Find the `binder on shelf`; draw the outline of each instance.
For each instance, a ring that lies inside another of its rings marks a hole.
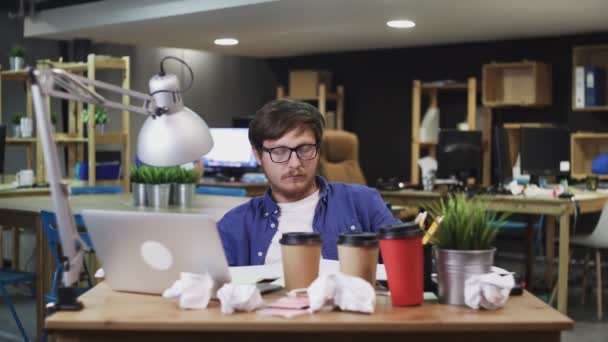
[[[577,66],[575,69],[575,108],[584,108],[585,106],[585,66]]]
[[[590,66],[585,66],[585,107],[601,106],[605,105],[606,101],[605,95],[606,85],[606,69],[596,66]]]

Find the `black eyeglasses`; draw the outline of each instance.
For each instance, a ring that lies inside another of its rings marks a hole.
[[[312,160],[318,155],[319,145],[315,144],[304,144],[293,148],[283,146],[272,148],[268,148],[262,147],[263,151],[268,152],[271,160],[276,163],[282,163],[286,162],[291,158],[292,152],[295,152],[300,160]]]

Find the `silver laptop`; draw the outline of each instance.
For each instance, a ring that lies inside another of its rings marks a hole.
[[[102,210],[82,210],[82,216],[94,246],[95,252],[101,263],[105,273],[105,280],[113,290],[155,294],[161,293],[179,279],[180,272],[203,273],[208,272],[214,280],[213,294],[224,284],[231,281],[230,274],[215,220],[204,214],[142,212]]]

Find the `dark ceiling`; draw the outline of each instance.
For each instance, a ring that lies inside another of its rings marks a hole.
[[[35,0],[36,6],[36,11],[55,8],[75,5],[85,3],[99,1],[101,0]],[[20,0],[2,0],[0,3],[0,9],[4,9],[9,10],[13,12],[18,12]],[[29,5],[32,0],[25,0],[26,12],[29,10]]]

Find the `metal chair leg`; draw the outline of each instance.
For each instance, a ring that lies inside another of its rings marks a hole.
[[[596,266],[597,288],[597,314],[598,320],[601,320],[603,315],[602,308],[602,298],[603,290],[602,285],[601,262],[601,254],[600,250],[596,250]]]
[[[590,256],[588,251],[586,251],[584,259],[583,271],[582,280],[581,305],[584,305],[585,303],[587,287],[587,276],[589,272],[589,266]]]

